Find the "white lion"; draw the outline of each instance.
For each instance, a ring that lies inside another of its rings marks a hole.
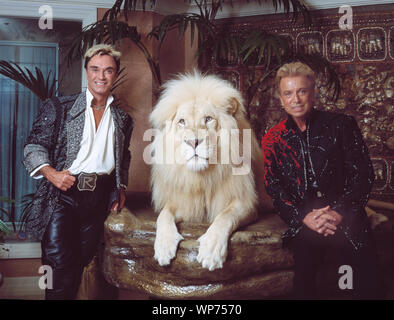
[[[160,212],[157,221],[154,257],[161,266],[168,265],[176,255],[177,246],[183,238],[177,229],[176,223],[183,221],[199,222],[208,221],[210,225],[205,234],[198,239],[200,245],[197,260],[205,268],[211,270],[222,268],[227,256],[229,236],[240,226],[252,222],[257,216],[257,208],[258,198],[256,190],[254,172],[255,166],[262,166],[262,156],[257,141],[245,116],[245,110],[240,92],[228,82],[212,75],[203,75],[196,71],[192,74],[182,75],[166,83],[160,98],[149,119],[156,133],[152,146],[154,155],[153,160],[151,181],[152,189],[152,198],[156,212]]]

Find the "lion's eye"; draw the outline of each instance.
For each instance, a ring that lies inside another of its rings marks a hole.
[[[207,123],[213,120],[213,118],[209,116],[206,116],[205,119],[205,123]]]
[[[183,126],[185,125],[185,120],[183,119],[181,119],[178,121],[178,125],[179,124]]]

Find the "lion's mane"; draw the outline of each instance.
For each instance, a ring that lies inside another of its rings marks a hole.
[[[200,222],[204,221],[212,222],[219,213],[227,208],[235,199],[242,200],[242,211],[248,211],[251,219],[255,216],[258,199],[254,175],[256,166],[262,166],[261,154],[254,134],[251,130],[251,170],[246,174],[237,175],[233,174],[233,169],[238,165],[231,163],[221,165],[220,150],[228,144],[220,138],[217,146],[218,164],[210,164],[205,170],[195,171],[189,169],[185,164],[169,163],[157,163],[153,162],[151,180],[152,198],[156,213],[161,211],[165,205],[170,206],[179,220]],[[242,95],[229,82],[213,75],[203,75],[197,71],[193,73],[181,75],[165,84],[161,96],[150,117],[151,123],[157,134],[152,145],[154,153],[159,149],[164,150],[164,157],[168,151],[164,144],[165,138],[174,138],[175,130],[166,130],[166,123],[175,126],[174,121],[180,106],[189,105],[185,108],[189,116],[195,115],[195,108],[203,106],[211,115],[215,115],[217,122],[216,131],[223,129],[240,129],[241,134],[243,129],[251,129],[250,125],[246,118]],[[242,133],[239,137],[239,148],[242,152]],[[178,148],[182,141],[177,141],[175,147]]]

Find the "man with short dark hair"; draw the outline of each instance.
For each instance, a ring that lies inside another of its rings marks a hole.
[[[91,260],[95,254],[109,209],[120,210],[124,205],[130,159],[129,147],[132,129],[132,120],[130,116],[115,105],[111,90],[119,71],[119,61],[120,53],[108,45],[101,44],[92,47],[85,53],[85,70],[88,82],[87,90],[78,95],[51,98],[45,101],[40,110],[24,148],[24,164],[32,178],[44,178],[37,190],[26,227],[28,233],[41,240],[42,254],[42,264],[51,266],[53,273],[53,288],[46,288],[46,299],[75,299],[83,269]]]
[[[289,246],[294,254],[295,266],[294,289],[296,299],[317,299],[316,278],[317,271],[327,250],[332,249],[340,253],[341,257],[340,265],[349,265],[353,271],[353,297],[361,299],[381,297],[375,249],[371,238],[368,221],[365,209],[374,179],[374,174],[367,147],[363,140],[355,119],[347,115],[316,110],[314,104],[315,74],[308,66],[299,62],[284,64],[277,72],[276,83],[281,104],[287,114],[287,119],[283,121],[267,132],[262,141],[262,147],[265,159],[265,180],[266,188],[280,217],[290,226],[282,237],[284,244]]]

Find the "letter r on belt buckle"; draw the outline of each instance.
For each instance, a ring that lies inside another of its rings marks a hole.
[[[77,187],[79,191],[94,191],[96,187],[97,175],[94,173],[80,173],[78,177],[78,183]]]

